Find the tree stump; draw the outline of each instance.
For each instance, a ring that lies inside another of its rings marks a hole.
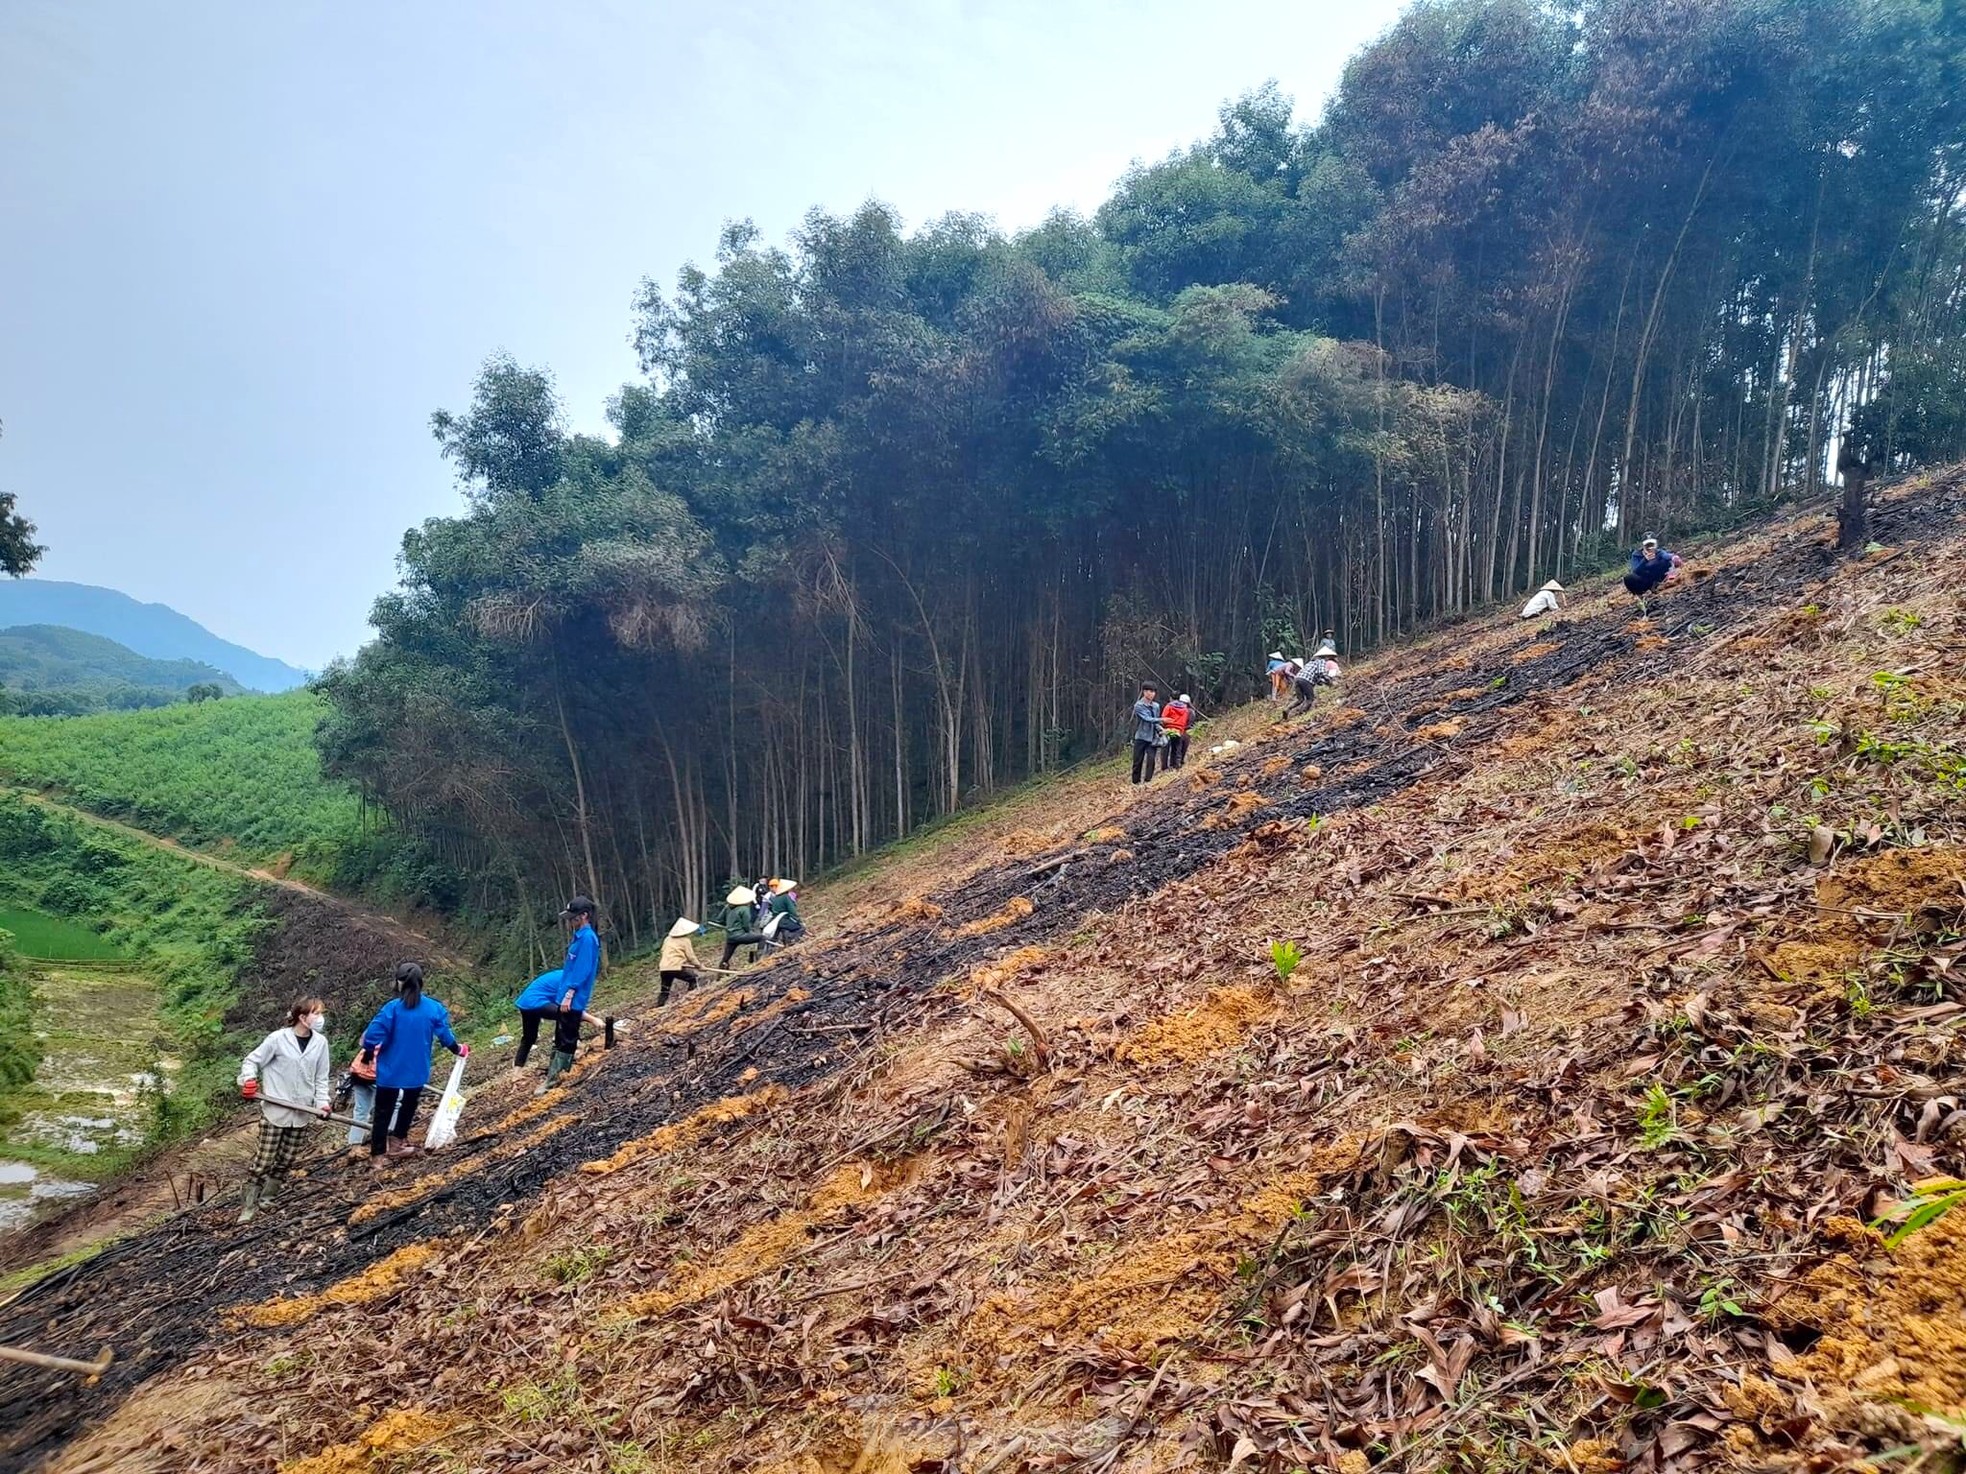
[[[1843,477],[1843,496],[1838,512],[1838,550],[1845,551],[1860,549],[1867,544],[1866,496],[1870,470],[1869,461],[1859,450],[1846,444],[1838,455],[1838,469]]]

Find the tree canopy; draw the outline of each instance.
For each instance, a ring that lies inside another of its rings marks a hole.
[[[36,526],[16,511],[16,494],[0,492],[0,572],[12,577],[21,577],[32,570],[46,548],[32,541]]]
[[[1226,104],[1210,138],[1127,174],[1091,220],[1060,214],[1016,237],[960,214],[911,231],[884,205],[810,216],[783,246],[729,226],[710,265],[640,290],[632,323],[644,375],[610,402],[611,437],[570,435],[548,374],[494,358],[466,410],[433,421],[468,506],[405,537],[402,585],[375,606],[376,642],[325,678],[327,761],[510,904],[543,890],[591,889],[632,937],[707,900],[728,874],[795,873],[849,856],[1005,783],[1098,749],[1118,733],[1128,687],[1144,675],[1214,705],[1253,689],[1265,650],[1333,628],[1352,649],[1602,560],[1645,528],[1688,528],[1824,482],[1853,435],[1876,466],[1897,469],[1966,454],[1966,12],[1953,0],[1423,0],[1350,64],[1322,119],[1305,126],[1273,85]]]

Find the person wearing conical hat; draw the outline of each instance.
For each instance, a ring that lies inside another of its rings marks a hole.
[[[1335,644],[1328,634],[1307,662],[1301,662],[1291,681],[1295,696],[1291,705],[1283,714],[1284,721],[1313,708],[1319,687],[1334,687],[1340,675]]]
[[[775,878],[770,882],[764,904],[767,925],[775,918],[772,940],[776,945],[786,945],[802,936],[805,930],[797,905],[797,882],[784,878]]]
[[[705,931],[706,927],[683,916],[673,924],[662,946],[658,964],[660,987],[658,1006],[666,1005],[673,985],[680,981],[685,991],[693,990],[699,978],[698,963],[691,939]]]
[[[765,940],[759,928],[760,896],[752,886],[738,885],[726,897],[725,923],[725,945],[719,969],[727,972],[738,947],[748,945],[753,947],[753,960],[756,960],[756,948]]]
[[[1553,578],[1544,584],[1541,588],[1525,605],[1520,612],[1519,618],[1528,619],[1562,611],[1560,596],[1565,590],[1563,586]]]
[[[1286,668],[1289,662],[1280,650],[1273,650],[1267,657],[1267,676],[1270,683],[1270,699],[1274,702],[1280,702],[1285,699],[1289,686],[1290,674]]]

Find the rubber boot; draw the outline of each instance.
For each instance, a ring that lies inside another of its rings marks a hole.
[[[545,1078],[535,1092],[535,1096],[543,1096],[556,1085],[560,1075],[571,1067],[575,1056],[570,1052],[555,1050],[552,1054]]]
[[[268,1177],[260,1185],[258,1195],[258,1204],[262,1207],[270,1205],[274,1200],[281,1185],[281,1178]]]
[[[262,1184],[256,1179],[249,1179],[244,1187],[242,1197],[242,1207],[237,1219],[238,1223],[242,1225],[250,1223],[256,1215],[262,1195]]]

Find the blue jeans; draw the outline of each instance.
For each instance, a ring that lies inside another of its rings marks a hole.
[[[375,1084],[358,1080],[353,1085],[352,1108],[352,1118],[357,1123],[349,1128],[348,1145],[358,1146],[367,1142],[370,1135],[370,1123],[373,1117],[376,1094]]]

